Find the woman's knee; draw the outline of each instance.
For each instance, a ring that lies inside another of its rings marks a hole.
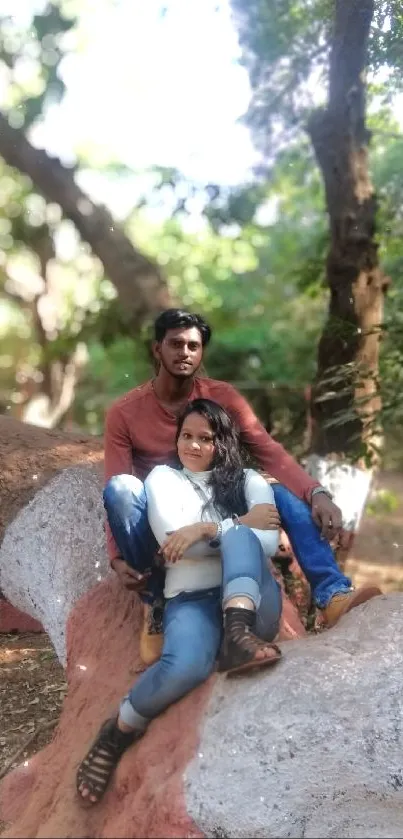
[[[103,491],[103,499],[106,510],[112,507],[121,506],[123,501],[130,500],[145,490],[143,484],[136,476],[130,475],[122,474],[111,477],[106,484]]]
[[[247,526],[240,524],[230,528],[222,535],[221,544],[222,549],[232,548],[237,545],[241,544],[246,549],[250,548],[253,546],[257,547],[260,552],[260,543],[258,538],[254,532]]]
[[[177,688],[178,692],[182,695],[192,690],[205,681],[210,676],[214,669],[216,656],[211,656],[207,655],[203,658],[197,659],[190,657],[180,657],[164,662],[164,654],[161,660],[162,665],[166,664],[165,677]]]

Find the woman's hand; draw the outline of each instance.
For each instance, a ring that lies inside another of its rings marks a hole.
[[[173,532],[167,534],[167,538],[160,547],[159,553],[162,554],[166,562],[174,563],[181,559],[186,551],[195,543],[204,539],[213,539],[217,529],[216,525],[204,522],[184,526]]]
[[[245,515],[239,517],[239,522],[251,528],[259,530],[278,530],[281,525],[279,513],[275,505],[269,504],[257,504]]]

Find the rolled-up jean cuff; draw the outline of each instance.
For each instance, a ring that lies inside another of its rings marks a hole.
[[[119,713],[120,719],[126,724],[134,729],[144,731],[147,727],[150,721],[150,720],[139,714],[133,707],[128,697],[125,697],[120,706]]]
[[[237,577],[227,583],[224,589],[223,596],[223,609],[227,605],[227,601],[235,597],[248,597],[254,603],[256,610],[259,608],[261,600],[260,589],[259,585],[255,579],[246,576],[244,577]]]

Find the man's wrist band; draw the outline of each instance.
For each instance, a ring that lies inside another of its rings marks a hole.
[[[311,501],[315,495],[320,494],[318,493],[325,494],[331,500],[333,500],[333,495],[325,488],[321,486],[314,488],[311,493]]]

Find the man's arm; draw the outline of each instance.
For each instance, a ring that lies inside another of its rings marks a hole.
[[[221,403],[232,415],[240,430],[242,442],[245,443],[260,467],[267,473],[285,486],[297,496],[310,504],[312,491],[316,487],[320,487],[320,484],[309,476],[286,451],[280,443],[274,441],[259,421],[247,401],[232,386],[228,385],[228,389],[225,395],[226,399]]]
[[[118,405],[112,405],[106,415],[104,438],[104,475],[106,484],[111,477],[121,474],[132,474],[133,470],[132,447],[132,442],[125,422]],[[107,548],[111,564],[116,559],[121,558],[119,551],[110,529],[108,522],[106,522]]]

